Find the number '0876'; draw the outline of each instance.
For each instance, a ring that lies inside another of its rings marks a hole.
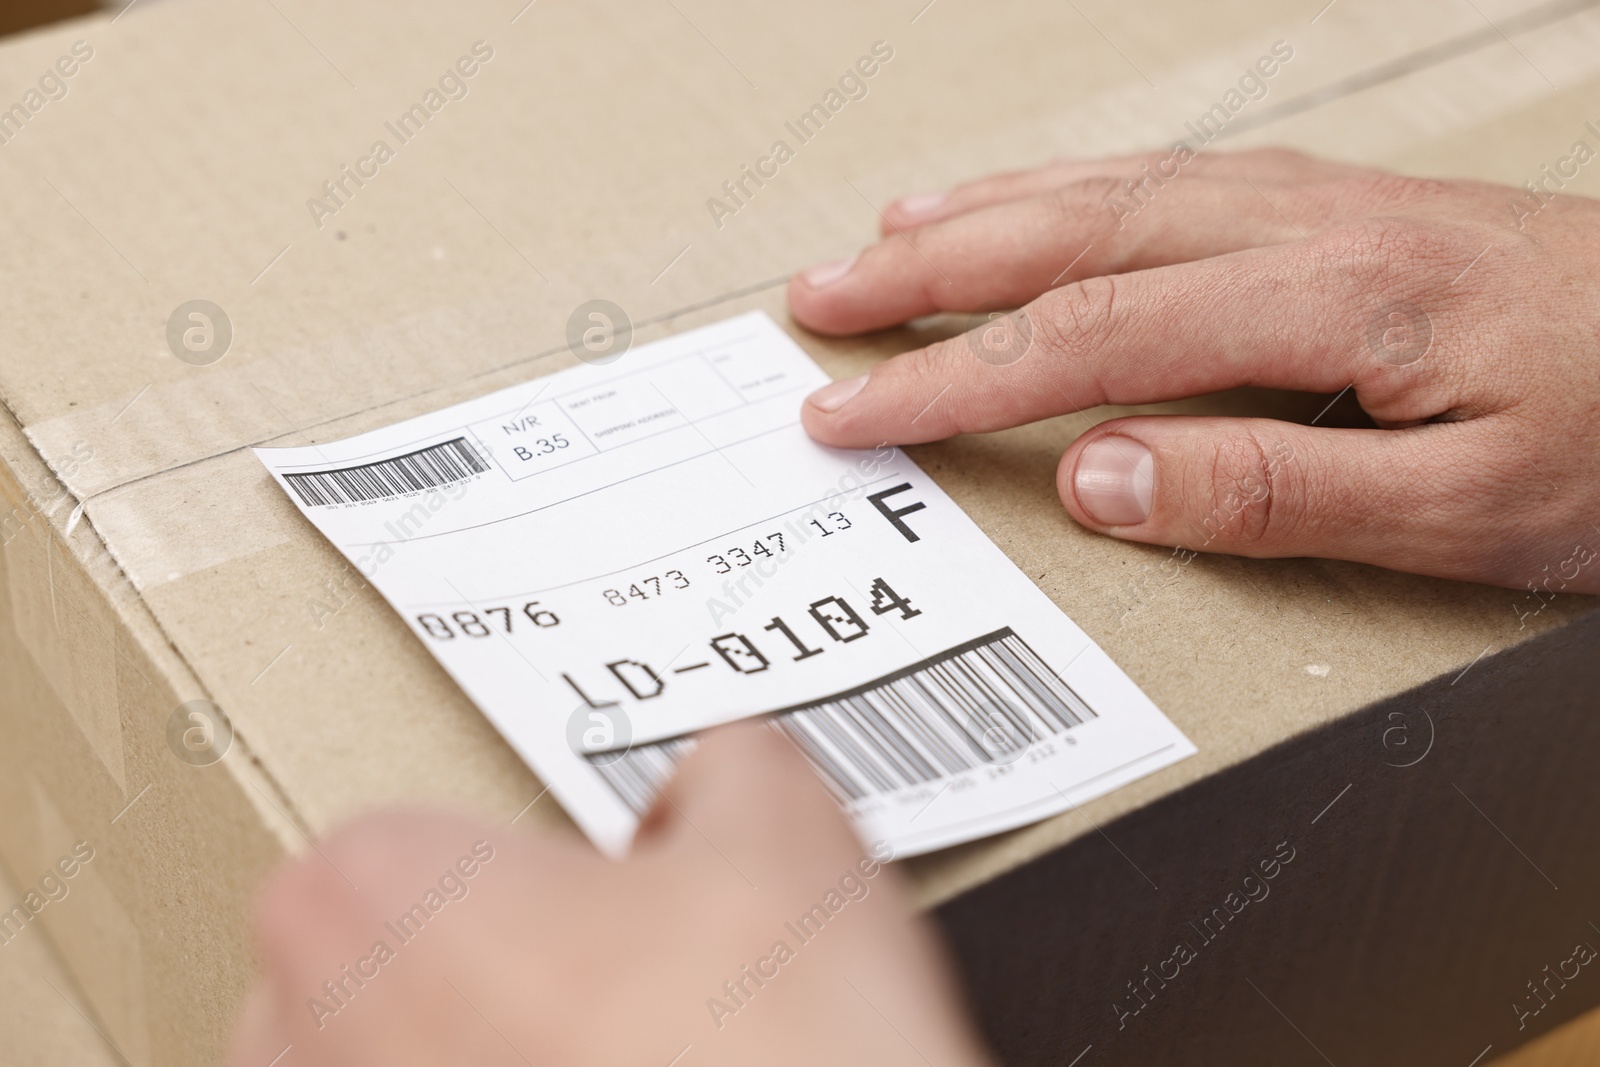
[[[559,625],[560,619],[554,612],[540,607],[538,600],[524,604],[519,614],[510,607],[493,607],[482,611],[462,610],[447,614],[435,613],[423,613],[416,617],[417,623],[430,638],[437,640],[453,640],[459,637],[482,639],[497,633],[511,634],[520,630],[550,628]]]

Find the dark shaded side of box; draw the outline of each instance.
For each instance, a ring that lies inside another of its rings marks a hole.
[[[1285,744],[1112,823],[944,905],[937,911],[991,1042],[1008,1066],[1087,1064],[1387,1064],[1464,1066],[1487,1061],[1600,1003],[1600,959],[1586,960],[1600,941],[1600,611]]]

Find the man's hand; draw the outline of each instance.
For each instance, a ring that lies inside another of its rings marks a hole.
[[[364,821],[336,835],[280,874],[263,897],[258,923],[265,975],[245,1012],[231,1062],[236,1067],[469,1063],[483,1065],[804,1065],[857,1063],[965,1067],[987,1063],[932,934],[911,912],[894,873],[880,863],[887,849],[864,847],[790,743],[760,725],[740,724],[711,732],[685,763],[624,863],[605,860],[585,842],[439,815],[395,815]]]
[[[1515,587],[1600,593],[1600,202],[1563,196],[1546,203],[1517,188],[1401,177],[1270,151],[1064,163],[901,200],[885,212],[885,238],[853,260],[815,267],[790,281],[789,300],[797,321],[827,335],[874,330],[934,312],[1024,308],[1007,320],[883,363],[868,376],[820,389],[805,406],[804,423],[818,441],[845,448],[914,443],[1003,428],[1099,405],[1162,402],[1246,385],[1335,394],[1349,387],[1380,429],[1331,429],[1260,419],[1143,416],[1103,421],[1065,451],[1057,486],[1069,514],[1093,530],[1132,540],[1253,556],[1324,556]]]

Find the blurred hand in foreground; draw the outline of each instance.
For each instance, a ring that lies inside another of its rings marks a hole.
[[[1105,404],[1148,404],[1250,385],[1336,395],[1348,387],[1379,429],[1333,429],[1264,419],[1140,416],[1104,421],[1065,450],[1056,487],[1071,517],[1092,530],[1135,541],[1259,557],[1324,556],[1535,591],[1600,591],[1600,201],[1477,183],[1415,179],[1326,162],[1283,150],[1197,155],[1186,148],[1141,158],[1061,163],[902,199],[884,211],[884,239],[851,259],[810,268],[789,283],[791,313],[810,330],[835,335],[875,330],[935,312],[1023,308],[974,332],[887,360],[865,377],[832,384],[810,397],[802,418],[816,440],[844,448],[917,443],[1003,428]]]
[[[964,1067],[988,1063],[931,930],[911,910],[882,844],[864,848],[805,763],[786,741],[761,725],[744,723],[711,731],[683,766],[625,862],[607,861],[585,841],[435,814],[397,814],[366,819],[335,835],[273,878],[260,906],[257,926],[265,976],[248,1003],[234,1046],[234,1066],[504,1064],[810,1065],[845,1063]]]

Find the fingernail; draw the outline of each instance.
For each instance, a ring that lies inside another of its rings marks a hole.
[[[825,412],[831,413],[839,409],[864,387],[868,379],[868,374],[834,382],[814,392],[808,399],[809,403]]]
[[[932,214],[948,199],[949,191],[942,190],[909,195],[896,202],[896,207],[901,215],[913,220]]]
[[[1107,435],[1089,443],[1080,454],[1074,473],[1074,486],[1078,501],[1095,522],[1109,526],[1133,525],[1144,522],[1150,515],[1153,496],[1153,456],[1146,446],[1128,437]]]
[[[802,278],[811,288],[822,288],[839,280],[849,273],[859,257],[859,254],[848,257],[813,266],[802,272]]]

